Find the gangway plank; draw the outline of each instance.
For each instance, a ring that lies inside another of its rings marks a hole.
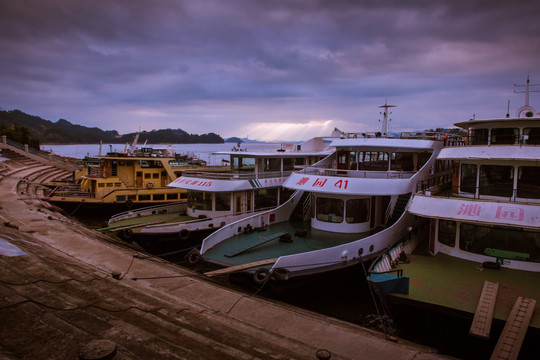
[[[267,259],[253,262],[234,266],[224,268],[204,273],[206,276],[210,277],[227,274],[238,271],[240,271],[255,267],[271,264],[275,263],[279,258],[273,258],[271,259]]]
[[[489,338],[493,316],[499,285],[498,283],[494,282],[485,281],[483,287],[469,332],[469,335],[487,339]]]
[[[536,300],[525,298],[520,296],[516,301],[508,318],[504,328],[490,359],[493,360],[513,360],[517,359],[533,313],[535,308]]]

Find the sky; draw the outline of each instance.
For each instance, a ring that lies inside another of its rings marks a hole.
[[[382,118],[380,106],[387,102],[393,105],[388,131],[411,131],[441,127],[448,128],[461,121],[505,116],[509,100],[511,115],[524,103],[524,95],[514,93],[514,84],[524,84],[529,74],[532,84],[540,84],[540,2],[536,0],[409,0],[269,0],[263,1],[247,0],[0,0],[0,109],[16,109],[54,122],[63,118],[75,124],[127,133],[143,130],[178,128],[193,134],[216,133],[225,138],[235,136],[265,141],[285,140],[298,141],[330,134],[334,128],[349,132],[380,131]],[[531,93],[530,104],[540,110],[540,93]]]

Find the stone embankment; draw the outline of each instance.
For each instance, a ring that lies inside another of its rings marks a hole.
[[[331,359],[437,359],[446,358],[427,348],[400,340],[393,342],[386,340],[382,334],[351,324],[254,296],[240,293],[211,282],[199,274],[130,248],[67,217],[42,200],[42,183],[68,176],[69,172],[22,157],[3,149],[0,156],[12,158],[0,163],[0,359],[304,359],[316,359],[331,355]]]

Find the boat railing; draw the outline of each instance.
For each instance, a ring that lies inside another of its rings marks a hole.
[[[407,179],[412,177],[417,172],[413,171],[394,170],[386,171],[379,171],[357,170],[350,170],[330,168],[316,167],[310,167],[301,172],[307,175],[334,176],[338,177],[361,178],[386,179]]]
[[[90,192],[86,192],[82,191],[80,186],[76,185],[60,185],[53,189],[51,193],[47,196],[50,197],[56,196],[67,197],[78,197],[89,198],[93,196]]]
[[[134,210],[130,210],[113,215],[109,220],[109,225],[117,221],[123,220],[135,217],[167,213],[185,211],[187,207],[186,201],[182,201],[168,204],[155,205]]]
[[[246,180],[261,179],[270,178],[287,177],[294,171],[284,171],[262,172],[255,173],[251,172],[247,173],[223,173],[211,172],[199,171],[187,170],[183,172],[182,177],[186,177],[201,178],[215,180]]]
[[[420,193],[420,192],[424,193],[428,192],[433,194],[435,193],[439,193],[448,191],[451,186],[451,179],[452,181],[451,173],[447,172],[439,176],[431,177],[432,178],[422,180],[417,183],[416,189],[416,193]]]

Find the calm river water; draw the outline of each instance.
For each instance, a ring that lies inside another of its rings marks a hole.
[[[214,155],[213,152],[229,151],[238,145],[235,143],[225,143],[223,144],[170,144],[148,145],[148,147],[159,148],[170,148],[179,154],[185,154],[197,157],[203,160],[207,161],[208,165],[221,165],[222,159],[228,159],[227,155]],[[94,144],[56,145],[47,145],[41,145],[41,150],[50,151],[57,155],[71,157],[81,159],[87,156],[95,156],[100,154],[100,144]],[[241,149],[260,152],[274,151],[282,147],[282,143],[245,143],[241,145]],[[101,154],[104,155],[108,152],[123,152],[126,148],[126,144],[103,144],[101,147]],[[143,147],[142,142],[137,148]]]

